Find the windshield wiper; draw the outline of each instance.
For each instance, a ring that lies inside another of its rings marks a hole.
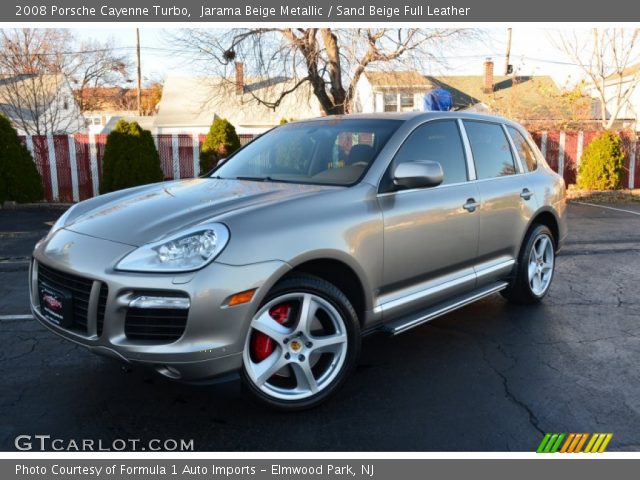
[[[268,176],[264,177],[241,176],[240,176],[235,177],[236,180],[254,181],[259,182],[271,182],[275,181],[274,179]]]

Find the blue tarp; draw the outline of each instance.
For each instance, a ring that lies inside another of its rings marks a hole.
[[[453,105],[453,100],[450,92],[441,88],[437,88],[426,93],[424,97],[423,108],[424,111],[448,111],[452,109]]]

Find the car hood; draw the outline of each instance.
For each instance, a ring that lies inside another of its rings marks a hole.
[[[312,185],[203,178],[186,180],[160,183],[116,192],[91,199],[76,205],[65,220],[63,228],[79,233],[134,246],[138,246],[158,240],[170,234],[205,221],[214,221],[222,215],[243,209],[254,209],[340,187]]]

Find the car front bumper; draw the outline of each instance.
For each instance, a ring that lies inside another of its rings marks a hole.
[[[149,365],[167,377],[189,381],[204,380],[239,369],[242,364],[242,354],[251,318],[270,287],[291,268],[285,262],[271,261],[240,266],[234,266],[214,262],[199,271],[179,274],[160,274],[121,272],[114,269],[118,261],[134,249],[134,247],[64,230],[60,230],[36,246],[30,272],[31,311],[37,320],[57,335],[81,345],[98,354],[117,358],[125,362]],[[128,313],[131,301],[140,296],[178,296],[190,300],[183,332],[177,339],[168,341],[151,338],[130,338],[127,334]],[[49,320],[43,313],[39,298],[38,278],[41,265],[64,278],[79,278],[88,285],[86,326],[63,327]],[[250,302],[231,307],[225,305],[225,301],[233,294],[252,289],[257,290]],[[102,286],[107,288],[103,299],[99,298]]]

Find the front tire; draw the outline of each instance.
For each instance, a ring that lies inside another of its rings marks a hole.
[[[360,328],[356,312],[345,294],[332,284],[318,277],[305,274],[299,274],[285,278],[273,287],[254,316],[247,337],[243,354],[242,380],[249,393],[260,402],[278,410],[293,411],[311,408],[323,402],[341,386],[356,365],[360,348]]]
[[[539,224],[533,226],[526,236],[519,255],[516,274],[507,288],[502,291],[503,296],[511,302],[521,304],[531,304],[539,302],[548,293],[554,273],[555,261],[555,239],[549,228]]]

